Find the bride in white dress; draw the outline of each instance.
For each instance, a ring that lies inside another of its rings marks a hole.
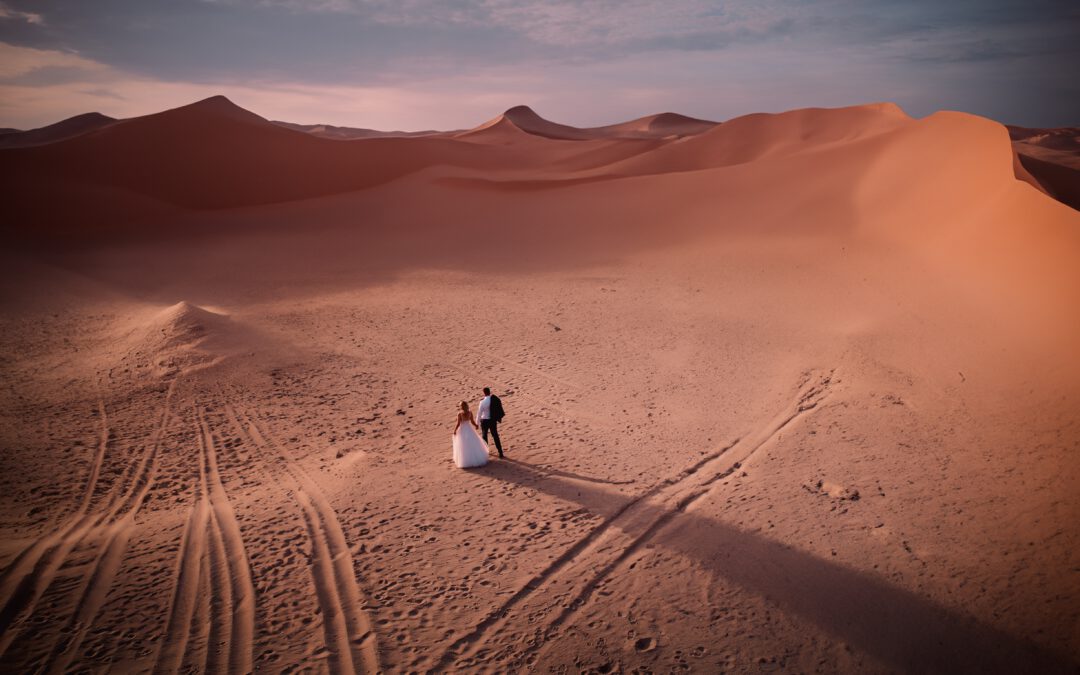
[[[463,400],[460,405],[462,411],[458,413],[452,441],[454,462],[458,468],[471,468],[487,465],[489,452],[488,447],[477,432],[478,426],[467,402]]]

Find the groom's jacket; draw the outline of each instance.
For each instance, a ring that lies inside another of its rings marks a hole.
[[[505,415],[503,407],[499,398],[493,394],[491,395],[490,410],[491,419],[496,423],[501,422]]]

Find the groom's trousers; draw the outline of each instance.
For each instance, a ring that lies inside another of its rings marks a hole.
[[[488,433],[490,432],[500,457],[503,457],[503,453],[501,444],[497,429],[497,422],[489,419],[480,419],[483,439],[486,444],[488,437]]]

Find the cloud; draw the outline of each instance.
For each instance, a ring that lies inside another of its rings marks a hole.
[[[561,47],[592,47],[623,44],[646,45],[660,37],[676,41],[679,36],[724,35],[727,40],[773,30],[777,23],[790,23],[791,16],[804,11],[776,0],[757,0],[719,3],[715,0],[686,0],[676,3],[658,3],[653,0],[550,0],[543,2],[524,0],[203,0],[220,6],[283,9],[298,14],[338,14],[377,24],[403,27],[482,28],[513,33],[542,45]]]
[[[45,24],[44,18],[41,14],[30,12],[19,11],[12,8],[6,3],[0,1],[0,20],[11,20],[22,21],[33,25],[40,26]]]
[[[106,70],[107,66],[71,53],[55,50],[45,50],[18,46],[0,42],[0,81],[30,75],[38,71],[59,68],[68,69],[88,74]]]
[[[125,97],[115,92],[105,88],[95,88],[91,89],[85,89],[77,90],[76,93],[85,95],[90,97],[110,99],[121,101],[127,100]]]

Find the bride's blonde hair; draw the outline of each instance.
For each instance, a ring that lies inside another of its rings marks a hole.
[[[469,406],[467,402],[467,401],[462,400],[460,404],[461,409],[464,413],[469,411]]]

